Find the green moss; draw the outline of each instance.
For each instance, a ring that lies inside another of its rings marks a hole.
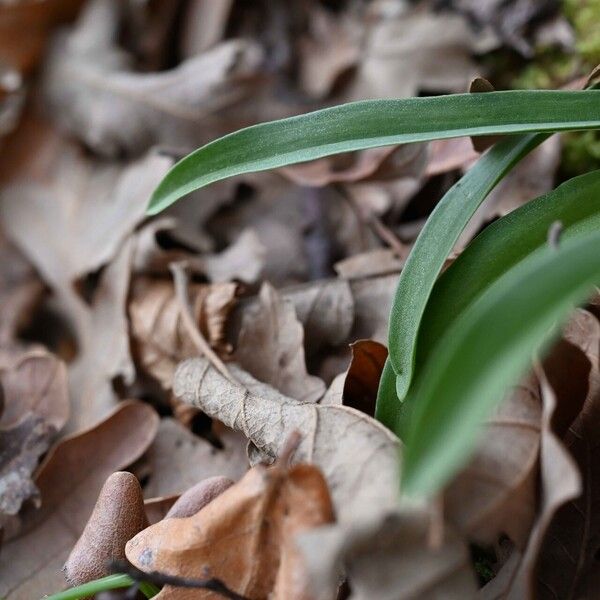
[[[563,0],[563,6],[565,15],[570,21],[575,31],[577,49],[583,59],[589,63],[589,66],[594,66],[600,62],[600,0]]]
[[[566,55],[558,49],[548,49],[539,52],[535,60],[523,68],[517,77],[514,78],[512,84],[514,88],[521,89],[555,89],[561,86],[566,82],[571,80],[579,74],[580,67],[579,60],[574,56]]]
[[[571,133],[563,135],[563,145],[561,167],[564,176],[569,177],[584,173],[588,171],[600,168],[600,135],[595,131],[585,131],[587,132]]]

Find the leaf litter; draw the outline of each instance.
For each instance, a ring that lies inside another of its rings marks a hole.
[[[474,76],[506,77],[493,56],[535,56],[541,43],[573,53],[571,24],[539,2],[293,2],[274,5],[234,1],[119,2],[115,0],[17,0],[0,4],[0,375],[2,397],[0,420],[0,595],[13,600],[34,598],[109,574],[111,561],[127,558],[143,571],[196,580],[213,576],[221,591],[165,585],[158,598],[214,598],[227,588],[252,599],[591,597],[598,587],[598,431],[600,330],[598,297],[574,314],[549,356],[520,382],[486,424],[472,461],[427,505],[398,504],[402,442],[372,418],[377,388],[385,358],[389,310],[399,272],[423,223],[441,196],[478,157],[468,138],[386,148],[328,158],[267,173],[242,176],[199,191],[156,219],[144,215],[151,192],[174,162],[199,145],[242,126],[351,100],[467,91]],[[554,136],[515,168],[478,211],[455,249],[454,256],[486,225],[548,189],[562,176],[560,141]],[[471,91],[491,89],[480,80]]]

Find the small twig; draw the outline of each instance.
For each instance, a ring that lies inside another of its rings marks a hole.
[[[336,190],[348,203],[357,216],[358,220],[363,224],[369,227],[376,236],[393,250],[396,255],[400,258],[405,258],[408,254],[408,249],[404,243],[399,239],[393,231],[382,222],[380,218],[371,211],[365,211],[351,194],[347,193],[345,189],[340,185],[336,185]]]
[[[249,600],[249,599],[228,588],[224,582],[217,578],[212,577],[205,579],[194,579],[170,575],[154,571],[146,572],[139,569],[125,561],[114,560],[110,562],[110,570],[114,573],[123,573],[129,576],[136,581],[151,583],[158,586],[169,585],[175,587],[205,589],[218,594],[230,600]]]
[[[212,349],[196,324],[193,317],[193,312],[190,303],[188,293],[188,278],[184,262],[170,263],[170,269],[173,276],[176,297],[178,301],[183,322],[189,335],[197,350],[208,359],[217,370],[232,383],[238,384],[223,362]]]
[[[444,539],[444,502],[443,495],[441,494],[434,498],[429,510],[430,521],[428,531],[428,546],[433,549],[438,549],[442,546]]]
[[[559,248],[559,244],[561,235],[563,231],[563,225],[561,221],[554,221],[549,228],[547,236],[547,241],[550,247],[556,250]]]

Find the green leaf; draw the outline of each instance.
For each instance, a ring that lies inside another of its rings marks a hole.
[[[245,173],[270,169],[344,152],[394,144],[471,135],[510,134],[539,131],[546,132],[600,128],[600,97],[596,90],[581,91],[509,91],[394,100],[371,100],[347,104],[290,118],[249,127],[214,141],[192,153],[174,166],[153,194],[148,210],[149,214],[156,214],[189,192],[225,178]]]
[[[115,574],[86,583],[46,597],[45,600],[78,600],[87,598],[104,591],[122,588],[128,588],[136,583],[130,576],[122,574]],[[152,584],[143,582],[140,585],[140,590],[147,598],[151,598],[158,594],[160,590]]]
[[[464,228],[476,210],[502,178],[525,156],[547,138],[548,134],[531,134],[526,136],[509,138],[500,142],[487,152],[445,195],[431,214],[415,243],[401,273],[392,306],[388,344],[389,360],[397,376],[392,387],[389,368],[382,376],[377,399],[376,418],[390,428],[394,430],[400,407],[399,399],[404,400],[412,379],[416,341],[423,314],[436,280],[446,259]]]
[[[567,181],[549,193],[539,197],[492,224],[473,240],[456,260],[440,277],[436,283],[426,308],[417,343],[417,371],[425,364],[435,345],[448,328],[473,301],[494,281],[534,251],[538,251],[546,244],[548,230],[553,222],[560,221],[563,228],[561,239],[565,240],[578,232],[600,230],[600,169]]]
[[[544,347],[575,304],[582,302],[600,279],[600,231],[577,234],[561,243],[558,250],[547,246],[529,256],[496,280],[450,327],[428,361],[410,398],[411,408],[404,451],[401,483],[403,494],[412,497],[433,496],[451,478],[467,459],[475,444],[480,425],[529,366],[534,354]]]

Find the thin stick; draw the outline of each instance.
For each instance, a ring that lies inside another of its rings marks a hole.
[[[193,343],[198,351],[207,358],[216,369],[226,378],[233,383],[238,383],[229,371],[223,362],[212,349],[207,341],[204,337],[194,321],[193,314],[188,295],[188,276],[183,262],[170,263],[170,269],[173,276],[176,297],[179,304],[183,323]]]
[[[158,586],[167,585],[184,588],[192,588],[205,589],[221,595],[230,600],[249,600],[249,599],[228,588],[224,582],[217,578],[199,579],[194,579],[164,574],[156,571],[146,572],[139,569],[125,561],[110,561],[110,571],[117,573],[123,573],[130,576],[135,581],[151,583]]]
[[[392,230],[383,223],[379,217],[370,211],[364,210],[358,203],[355,198],[340,185],[335,185],[336,189],[340,194],[349,204],[357,216],[360,222],[368,226],[378,238],[391,248],[399,258],[404,258],[408,255],[409,251],[407,247],[396,235]]]

